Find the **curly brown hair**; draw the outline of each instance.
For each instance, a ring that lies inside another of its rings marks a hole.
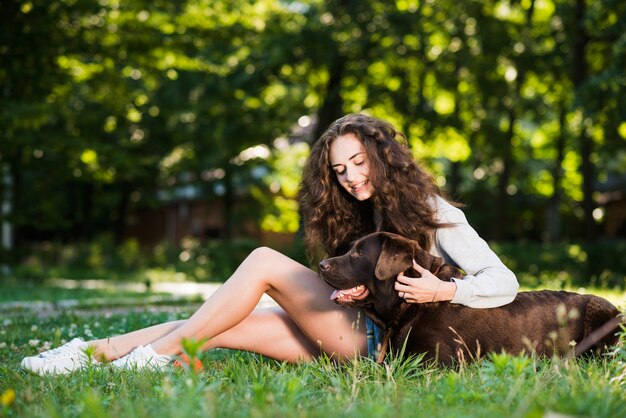
[[[444,196],[428,171],[417,164],[406,144],[406,138],[387,122],[362,114],[349,114],[332,123],[313,146],[303,173],[299,197],[300,211],[303,222],[305,247],[311,257],[322,248],[327,255],[334,256],[346,252],[352,242],[360,237],[377,229],[396,233],[414,239],[424,248],[431,248],[436,228],[448,226],[437,222],[434,207],[426,201],[436,196]],[[360,201],[351,196],[339,183],[331,167],[329,151],[332,143],[338,136],[353,134],[362,142],[368,156],[370,171],[370,181],[375,191],[370,200]],[[376,223],[375,213],[381,218]]]

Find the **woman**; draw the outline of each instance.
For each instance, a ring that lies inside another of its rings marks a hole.
[[[500,306],[514,300],[519,285],[515,277],[468,224],[462,212],[445,199],[429,174],[415,163],[401,135],[388,123],[365,115],[350,114],[334,122],[314,145],[304,171],[300,199],[306,246],[310,254],[321,251],[332,256],[345,252],[353,240],[375,230],[391,231],[414,239],[434,254],[463,269],[468,274],[464,279],[445,282],[418,266],[422,278],[397,277],[396,288],[400,296],[413,303],[445,301],[481,308]],[[340,307],[330,300],[332,289],[321,280],[315,272],[269,248],[259,248],[252,252],[225,283],[189,319],[164,323],[119,336],[86,342],[75,339],[61,347],[22,360],[22,368],[38,373],[67,373],[98,361],[93,358],[108,360],[116,367],[165,367],[182,350],[181,341],[185,338],[208,338],[204,349],[218,347],[250,351],[281,360],[293,362],[310,360],[323,353],[338,359],[350,358],[368,353],[366,330],[358,310]],[[264,310],[253,310],[264,293],[272,297],[280,307]],[[88,359],[83,350],[91,345],[96,353]]]

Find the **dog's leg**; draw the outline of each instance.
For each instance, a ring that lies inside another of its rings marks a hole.
[[[616,330],[617,326],[625,320],[624,316],[620,315],[610,320],[603,325],[599,328],[592,332],[571,350],[567,357],[577,356],[585,352],[596,344],[610,333]]]
[[[378,364],[382,364],[384,360],[388,350],[389,346],[389,342],[393,333],[393,329],[389,329],[385,331],[385,332],[378,357],[376,361]]]
[[[616,343],[618,338],[615,332],[618,326],[622,323],[626,322],[626,316],[622,314],[609,302],[601,298],[593,296],[587,305],[585,312],[584,323],[584,339],[579,343],[568,353],[568,357],[580,355],[595,346],[597,350],[601,350]]]

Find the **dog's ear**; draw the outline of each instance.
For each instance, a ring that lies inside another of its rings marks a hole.
[[[437,275],[437,273],[444,263],[442,258],[435,256],[424,250],[422,248],[416,247],[414,250],[414,254],[413,258],[417,264],[433,273],[433,274]]]
[[[451,278],[461,278],[465,275],[457,268],[445,263],[443,258],[431,254],[420,248],[414,248],[415,253],[414,258],[419,265],[433,273],[438,278],[445,281],[450,281]]]
[[[400,273],[406,270],[412,266],[412,250],[410,241],[393,237],[385,236],[382,245],[381,251],[375,269],[375,275],[378,280],[386,280],[396,276]]]
[[[465,274],[460,269],[455,267],[448,264],[444,264],[436,271],[435,275],[442,280],[447,281],[451,281],[452,278],[459,278],[459,279],[463,278]]]

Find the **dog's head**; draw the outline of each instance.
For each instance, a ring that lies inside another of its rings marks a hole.
[[[380,314],[392,311],[394,306],[400,305],[404,300],[400,298],[394,288],[395,279],[399,273],[405,272],[414,277],[419,277],[418,273],[412,269],[412,260],[416,261],[419,265],[432,272],[441,279],[449,281],[451,277],[461,277],[459,270],[444,263],[442,258],[434,256],[420,248],[416,242],[396,234],[384,232],[375,232],[364,237],[355,242],[349,251],[343,255],[322,260],[319,265],[319,272],[324,281],[337,290],[330,296],[336,303],[347,306],[373,308]]]

